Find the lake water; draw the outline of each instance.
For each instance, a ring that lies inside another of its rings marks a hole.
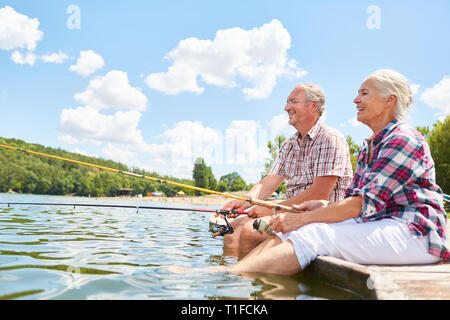
[[[353,299],[358,298],[347,292],[310,280],[306,273],[292,277],[263,275],[250,278],[224,273],[175,274],[168,271],[168,266],[199,267],[218,265],[231,265],[237,262],[237,257],[224,256],[221,237],[213,238],[208,230],[209,213],[184,212],[167,210],[144,210],[112,208],[57,206],[0,205],[0,299],[195,299]],[[216,207],[183,205],[170,203],[157,203],[134,199],[101,199],[32,195],[0,194],[0,202],[31,202],[115,204],[217,209]]]

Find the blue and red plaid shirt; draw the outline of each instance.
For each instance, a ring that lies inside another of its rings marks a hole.
[[[434,163],[427,142],[419,132],[402,122],[394,120],[390,123],[372,139],[366,139],[360,151],[355,174],[352,182],[346,190],[346,197],[362,195],[362,210],[358,222],[364,222],[386,218],[392,218],[405,223],[414,236],[422,237],[427,235],[429,246],[429,253],[444,259],[450,259],[450,254],[446,245],[447,232],[446,227],[446,213],[443,207],[443,194],[441,188],[436,184]],[[373,157],[369,163],[369,148],[371,141],[373,146]]]

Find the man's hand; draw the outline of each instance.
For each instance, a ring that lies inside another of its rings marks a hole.
[[[265,207],[259,206],[255,206],[250,210],[248,212],[248,217],[251,218],[258,218],[266,216],[269,216],[273,214],[271,209]]]
[[[233,200],[228,202],[220,209],[230,211],[232,210],[243,211],[251,206],[251,204],[245,201],[239,200]],[[230,214],[226,217],[231,218],[235,218],[239,216],[239,214]]]

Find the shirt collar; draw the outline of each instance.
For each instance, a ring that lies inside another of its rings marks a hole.
[[[320,119],[318,119],[314,125],[312,127],[306,134],[305,136],[309,136],[311,140],[314,140],[320,131],[322,126],[322,123]],[[302,135],[297,131],[295,135],[297,141],[299,141],[302,139]]]
[[[378,133],[374,136],[372,136],[364,140],[364,145],[369,145],[371,140],[373,142],[373,146],[377,145],[387,136],[400,124],[399,121],[394,119],[390,122]]]

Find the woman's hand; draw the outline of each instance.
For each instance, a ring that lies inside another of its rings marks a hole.
[[[287,213],[282,213],[272,217],[270,220],[270,224],[273,231],[285,233],[296,230],[305,224],[302,218],[302,213],[295,213],[285,212]]]

